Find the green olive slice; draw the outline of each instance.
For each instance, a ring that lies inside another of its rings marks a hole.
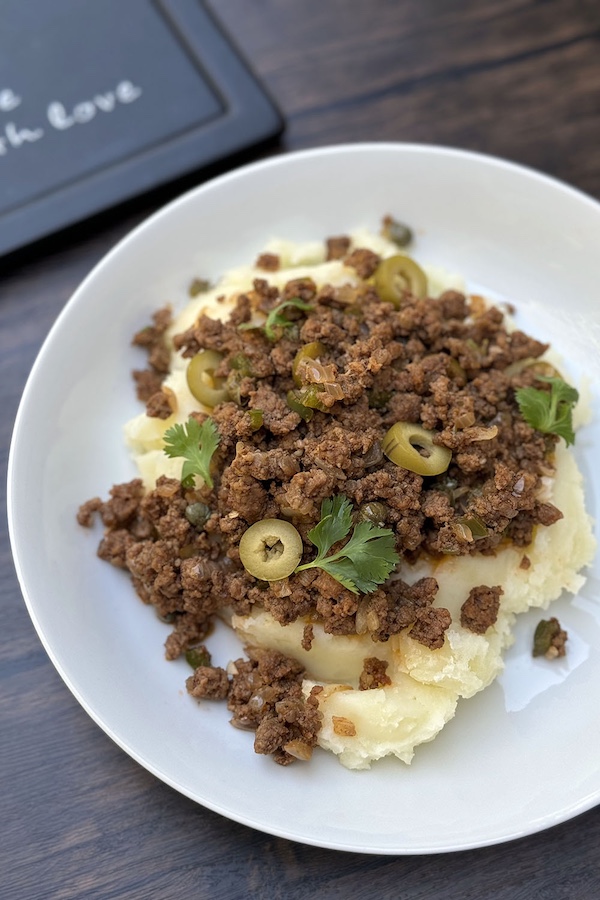
[[[295,384],[300,387],[304,383],[298,370],[302,360],[309,359],[315,360],[327,352],[327,349],[323,343],[318,341],[313,341],[301,347],[296,354],[292,364],[292,376]]]
[[[389,429],[382,442],[382,450],[390,460],[397,465],[424,476],[431,476],[440,474],[447,470],[452,456],[450,449],[433,443],[435,432],[430,431],[417,424],[402,422],[398,422]]]
[[[286,397],[287,404],[291,410],[297,413],[305,422],[310,422],[314,415],[314,410],[304,405],[301,401],[299,397],[300,392],[296,390],[288,390]]]
[[[239,545],[240,560],[248,573],[258,579],[265,581],[277,581],[290,575],[300,562],[303,551],[303,544],[300,535],[291,523],[277,519],[265,519],[254,524],[244,532]]]
[[[490,533],[488,528],[480,517],[476,515],[470,515],[468,516],[460,516],[455,518],[454,522],[459,525],[468,528],[471,533],[472,537],[476,540],[487,537]]]
[[[397,254],[381,261],[374,274],[375,287],[380,297],[384,301],[392,303],[396,308],[400,308],[408,292],[420,300],[427,296],[427,279],[425,273],[413,259],[403,254]]]
[[[201,350],[189,362],[186,373],[188,387],[194,398],[204,405],[211,408],[227,400],[229,396],[226,386],[226,378],[216,378],[214,373],[223,359],[221,354],[213,350]]]

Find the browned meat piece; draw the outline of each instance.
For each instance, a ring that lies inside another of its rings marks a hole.
[[[359,689],[364,690],[381,688],[392,683],[390,678],[386,673],[389,663],[374,657],[370,657],[364,659],[363,668],[359,680]]]
[[[321,720],[316,692],[305,701],[302,695],[301,683],[304,670],[298,662],[272,650],[249,650],[250,660],[236,660],[227,706],[233,714],[232,723],[238,727],[255,730],[255,749],[257,753],[271,754],[279,764],[286,765],[298,758],[309,759],[316,742]]]
[[[278,255],[270,253],[263,253],[259,255],[255,264],[256,268],[263,269],[267,271],[277,271],[280,266],[280,259]]]
[[[348,236],[340,236],[338,237],[332,237],[326,240],[326,256],[327,260],[343,259],[348,252],[351,241]]]
[[[442,647],[444,643],[444,635],[451,623],[451,616],[448,610],[444,608],[430,607],[417,610],[415,621],[409,633],[411,638],[421,643],[432,650],[438,649]]]
[[[147,351],[149,368],[141,371],[137,370],[133,373],[136,384],[138,399],[145,402],[159,389],[164,377],[169,372],[170,360],[170,349],[165,339],[165,333],[172,320],[172,314],[169,306],[157,311],[152,317],[152,324],[144,328],[135,334],[132,340],[132,345],[141,347]]]
[[[146,414],[150,417],[157,418],[165,420],[171,416],[173,412],[169,395],[162,390],[159,390],[148,399],[146,406]]]
[[[195,699],[208,699],[221,700],[227,697],[229,690],[229,680],[226,670],[220,667],[206,666],[201,666],[196,668],[193,674],[186,679],[186,689]]]
[[[366,279],[372,276],[380,263],[380,258],[377,254],[370,250],[362,248],[357,248],[348,255],[344,260],[344,264],[355,269],[360,278]]]
[[[461,607],[461,625],[477,634],[483,634],[496,622],[500,604],[500,597],[503,593],[501,586],[490,587],[483,585],[471,589],[467,599]]]

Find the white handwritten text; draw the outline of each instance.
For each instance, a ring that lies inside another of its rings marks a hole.
[[[65,131],[76,125],[86,124],[99,115],[111,113],[120,105],[128,105],[137,100],[142,94],[142,89],[128,80],[121,80],[114,89],[94,95],[92,99],[79,102],[69,109],[60,101],[54,100],[49,103],[46,110],[46,121],[53,130]],[[38,142],[46,133],[46,128],[26,126],[11,120],[0,126],[0,157],[6,156],[10,149],[18,149],[24,145]],[[8,113],[18,108],[23,102],[22,98],[10,88],[1,88],[0,93],[0,113]]]

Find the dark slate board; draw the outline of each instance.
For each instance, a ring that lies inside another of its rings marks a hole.
[[[111,206],[277,136],[284,127],[280,114],[200,0],[2,0],[0,27],[0,254],[5,254]]]

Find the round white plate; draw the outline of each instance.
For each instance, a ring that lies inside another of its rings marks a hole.
[[[269,238],[317,239],[365,226],[377,228],[383,214],[392,213],[416,228],[415,256],[465,274],[469,285],[516,303],[522,325],[563,352],[569,376],[590,379],[594,422],[578,434],[575,451],[584,473],[590,513],[598,508],[600,478],[598,474],[600,354],[600,204],[541,174],[489,157],[431,146],[357,143],[281,156],[226,174],[171,203],[128,236],[89,275],[63,311],[45,343],[29,379],[16,422],[9,466],[9,528],[20,582],[33,622],[57,670],[88,713],[121,747],[155,775],[184,794],[227,817],[272,834],[325,847],[384,854],[412,854],[464,849],[505,841],[549,827],[594,806],[600,799],[600,578],[596,562],[579,597],[561,599],[553,608],[571,637],[566,661],[531,660],[528,643],[532,624],[521,622],[502,677],[485,692],[459,704],[457,715],[433,743],[420,747],[410,768],[389,758],[362,772],[350,772],[319,750],[310,763],[283,768],[252,752],[253,735],[230,727],[224,704],[198,704],[185,693],[186,663],[166,663],[162,646],[168,630],[135,595],[125,574],[96,559],[97,536],[75,524],[77,505],[136,474],[122,442],[121,425],[138,411],[129,370],[144,365],[141,352],[130,347],[130,337],[164,303],[183,304],[187,285],[194,276],[215,278],[228,268],[253,260]],[[240,655],[237,641],[221,630],[211,642],[217,661]]]

